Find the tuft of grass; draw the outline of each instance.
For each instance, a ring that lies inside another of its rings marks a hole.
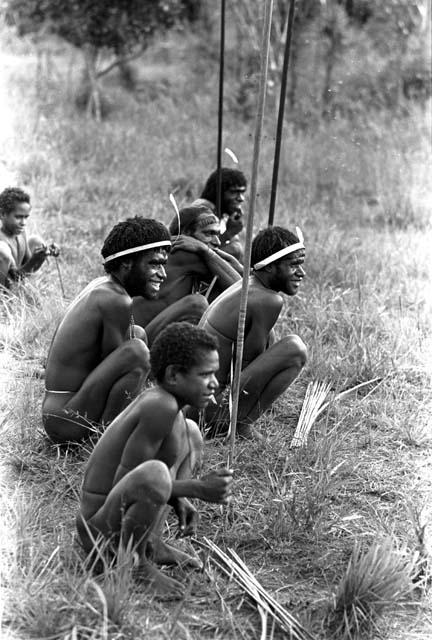
[[[412,556],[405,550],[398,549],[391,537],[374,543],[367,550],[363,549],[361,544],[356,541],[344,575],[341,580],[335,593],[327,620],[328,627],[332,630],[332,637],[343,640],[359,640],[369,636],[377,627],[377,620],[385,608],[396,604],[405,603],[414,589],[413,578],[415,571],[415,562]]]

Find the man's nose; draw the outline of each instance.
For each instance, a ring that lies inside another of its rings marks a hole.
[[[159,265],[158,270],[157,268],[157,273],[160,278],[165,280],[167,276],[165,268],[163,265]]]
[[[304,269],[300,264],[297,269],[297,272],[302,278],[305,277],[306,273]]]
[[[244,202],[245,198],[244,193],[240,192],[238,192],[237,195],[237,200],[241,202]]]
[[[212,374],[212,375],[209,382],[209,386],[215,391],[219,388],[219,383],[217,378],[215,374]]]
[[[221,242],[219,236],[214,236],[211,242],[211,244],[215,247],[219,247],[221,246]]]

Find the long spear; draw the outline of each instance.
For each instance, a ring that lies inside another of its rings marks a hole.
[[[222,147],[223,125],[223,93],[224,71],[225,43],[225,0],[221,0],[220,27],[220,44],[219,67],[219,83],[218,106],[218,128],[217,151],[217,179],[216,202],[216,210],[218,217],[221,217],[222,211],[222,175],[221,171],[222,165]]]
[[[273,0],[266,0],[261,50],[261,60],[260,81],[258,95],[258,106],[255,127],[253,158],[252,166],[249,214],[247,220],[244,259],[243,277],[241,294],[237,335],[235,367],[233,379],[233,394],[230,427],[230,449],[227,468],[231,468],[234,456],[236,428],[240,390],[240,380],[243,356],[244,338],[249,282],[249,276],[251,264],[251,252],[254,216],[257,193],[257,184],[260,148],[263,126],[268,67]]]
[[[281,79],[281,84],[278,116],[273,171],[269,211],[268,226],[272,226],[273,224],[276,199],[279,165],[284,117],[284,113],[287,87],[287,79],[290,55],[291,42],[294,22],[295,4],[296,0],[291,0],[290,4],[285,44],[283,65]]]

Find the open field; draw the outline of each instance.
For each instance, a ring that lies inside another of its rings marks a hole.
[[[423,112],[414,109],[403,120],[377,114],[358,125],[340,119],[303,132],[287,126],[281,169],[276,223],[302,227],[307,244],[306,277],[299,295],[287,302],[276,331],[298,333],[308,346],[309,360],[303,373],[283,399],[260,422],[265,444],[238,444],[235,465],[235,495],[228,509],[202,505],[199,534],[237,552],[261,583],[318,639],[350,638],[340,627],[344,613],[335,605],[339,586],[356,549],[376,551],[364,563],[372,585],[362,599],[367,623],[357,637],[393,640],[426,640],[432,637],[432,613],[428,592],[430,527],[432,488],[432,440],[430,395],[432,371],[432,269],[430,129]],[[1,637],[15,639],[237,638],[261,638],[260,616],[240,588],[218,571],[198,542],[183,543],[202,555],[207,570],[192,576],[175,570],[185,586],[184,602],[157,602],[131,579],[130,563],[99,578],[84,570],[74,531],[77,496],[88,451],[84,448],[62,451],[46,442],[39,415],[44,381],[38,376],[55,328],[68,302],[62,299],[56,264],[52,261],[10,300],[0,299],[0,398],[2,514],[2,597]],[[32,47],[5,36],[3,51],[2,159],[0,188],[16,183],[30,191],[34,207],[33,222],[44,236],[62,246],[60,265],[67,301],[101,270],[99,250],[105,234],[117,220],[136,213],[170,221],[172,214],[167,195],[184,178],[195,194],[214,165],[216,138],[215,83],[210,76],[197,79],[188,71],[186,54],[161,63],[155,50],[149,67],[142,68],[148,98],[137,100],[121,90],[115,79],[107,79],[106,89],[115,105],[108,119],[99,125],[72,110],[74,75],[66,82],[70,51],[54,53],[51,67],[36,78],[36,58]],[[334,394],[375,378],[380,380],[330,405],[315,422],[306,449],[289,449],[308,382],[327,379]],[[225,143],[240,157],[240,168],[250,174],[253,126],[227,113]],[[273,152],[274,118],[269,108],[262,151],[257,228],[265,224]],[[206,445],[205,468],[226,462],[227,448],[218,442]],[[266,637],[287,638],[277,627]],[[358,584],[363,570],[358,566],[353,579]],[[175,536],[175,523],[170,520],[168,534]]]

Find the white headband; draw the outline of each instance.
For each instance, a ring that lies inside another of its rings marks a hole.
[[[165,246],[171,246],[171,241],[167,240],[162,240],[164,241],[160,241],[139,246],[124,250],[107,257],[103,261],[103,265],[110,261],[122,256],[142,251],[148,250],[154,248]]]
[[[302,233],[298,226],[296,229],[296,234],[300,241],[284,248],[264,259],[253,265],[253,270],[258,270],[271,263],[289,254],[301,249],[305,249],[304,242],[304,238]]]

